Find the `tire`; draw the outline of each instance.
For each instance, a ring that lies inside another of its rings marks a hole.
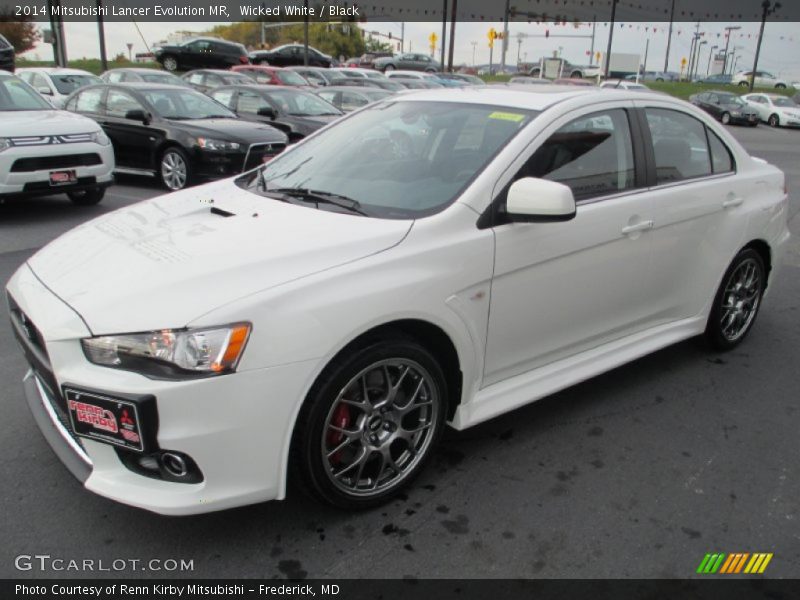
[[[723,113],[720,119],[721,122],[726,125],[730,124],[731,118],[730,114],[726,112],[724,113]]]
[[[85,190],[69,192],[67,194],[74,205],[78,206],[92,206],[98,204],[104,197],[106,189],[103,187],[94,188]]]
[[[162,65],[166,71],[170,72],[174,72],[178,70],[178,63],[176,58],[170,55],[168,55],[162,58]]]
[[[298,418],[292,445],[292,463],[305,490],[324,502],[341,508],[358,509],[376,506],[392,499],[419,474],[430,457],[444,426],[447,401],[447,389],[443,371],[432,354],[412,338],[397,334],[389,338],[373,340],[354,351],[333,360],[311,389]]]
[[[540,69],[536,68],[538,69],[532,69],[529,73],[530,76],[539,78],[538,77],[540,76]]]
[[[270,65],[269,64],[269,63],[267,59],[259,59],[256,64],[266,66]]]
[[[775,85],[775,89],[786,89],[786,85],[781,83]]]
[[[173,146],[167,148],[161,155],[159,162],[158,173],[162,185],[171,191],[177,191],[185,188],[189,184],[191,177],[190,167],[188,158],[185,152],[179,147]]]
[[[768,124],[772,127],[778,127],[780,124],[780,120],[778,115],[776,114],[771,114],[768,120]]]
[[[706,339],[713,349],[720,351],[728,351],[740,344],[752,327],[758,313],[766,284],[766,270],[760,254],[750,247],[741,251],[734,259],[726,271],[716,294],[705,332]]]
[[[384,72],[388,72],[393,71],[395,70],[395,66],[391,64],[387,64],[384,68]]]
[[[656,78],[655,82],[664,82],[664,79],[662,78]]]
[[[575,79],[581,79],[583,78],[583,74],[579,71],[574,71],[576,72],[571,73],[570,78]]]
[[[746,81],[741,81],[743,82],[739,82],[738,85],[740,87],[749,87],[749,83]]]

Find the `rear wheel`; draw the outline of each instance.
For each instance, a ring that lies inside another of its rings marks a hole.
[[[164,69],[170,72],[175,72],[178,68],[178,64],[176,58],[168,56],[163,58],[162,63]]]
[[[782,83],[779,83],[775,85],[776,90],[777,89],[786,89],[786,85]]]
[[[185,153],[182,149],[176,147],[172,147],[167,149],[163,152],[159,166],[159,173],[161,181],[166,188],[172,191],[180,190],[186,187],[189,182],[190,176],[190,169],[188,159]]]
[[[387,64],[384,69],[384,72],[387,72],[395,70],[395,69],[394,65],[390,64]]]
[[[380,504],[390,499],[411,482],[424,467],[442,431],[445,418],[447,390],[443,373],[435,358],[422,346],[411,338],[399,337],[374,342],[333,362],[312,389],[298,419],[293,447],[293,455],[304,482],[312,493],[327,503],[346,508],[365,508]]]
[[[741,87],[748,87],[749,85],[750,84],[746,81],[743,81],[738,84],[740,88]]]
[[[778,127],[780,123],[779,115],[775,114],[770,115],[770,116],[768,120],[768,124],[772,127]]]
[[[67,195],[74,204],[78,206],[90,206],[98,204],[104,197],[106,188],[102,187],[95,188],[84,190],[68,192]]]
[[[742,341],[753,325],[759,309],[766,284],[766,270],[760,254],[749,247],[739,253],[726,271],[716,295],[705,333],[707,339],[713,348],[723,351],[732,349]]]

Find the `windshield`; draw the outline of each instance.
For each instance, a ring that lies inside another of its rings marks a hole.
[[[103,82],[99,77],[88,74],[49,74],[50,77],[58,92],[63,95],[67,95],[82,87]]]
[[[212,118],[235,118],[234,113],[214,100],[200,93],[189,90],[174,90],[141,90],[142,95],[162,118],[170,119],[185,120]]]
[[[283,153],[259,170],[250,172],[237,180],[238,185],[255,193],[281,199],[280,191],[271,190],[301,189],[337,195],[355,201],[368,216],[401,219],[416,218],[436,213],[451,203],[503,147],[535,117],[536,112],[518,109],[458,103],[414,101],[375,104]]]
[[[278,106],[281,111],[290,115],[297,116],[308,116],[341,115],[342,113],[331,104],[323,100],[314,94],[287,89],[284,90],[271,88],[266,95],[272,103]]]
[[[155,73],[147,73],[141,74],[142,80],[146,82],[176,85],[186,87],[188,84],[177,76],[167,73],[153,72]]]
[[[245,85],[253,83],[253,78],[243,74],[234,74],[233,73],[229,74],[219,75],[225,84],[232,85],[240,84]]]
[[[795,102],[788,98],[784,97],[780,97],[776,98],[772,98],[773,103],[775,106],[784,107],[796,108],[799,106]]]
[[[53,107],[37,93],[21,80],[12,76],[0,76],[0,111],[43,110],[52,110]]]
[[[285,71],[276,71],[276,75],[279,80],[284,84],[288,85],[301,86],[308,85],[308,82],[301,76],[293,71],[287,70]]]

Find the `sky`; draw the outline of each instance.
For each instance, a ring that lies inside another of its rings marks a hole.
[[[519,53],[520,59],[532,62],[560,50],[563,57],[575,64],[588,64],[592,27],[586,24],[577,29],[570,25],[511,23],[507,64],[515,64]],[[794,23],[767,23],[758,67],[793,81],[800,80],[800,32]],[[667,39],[668,23],[631,23],[614,26],[613,52],[640,53],[643,63],[646,44],[649,38],[647,70],[663,70]],[[456,24],[455,64],[480,64],[489,63],[488,30],[492,27],[502,31],[502,23],[462,22]],[[67,50],[68,58],[99,57],[96,23],[66,23]],[[128,52],[126,44],[133,43],[133,53],[145,51],[145,45],[133,22],[123,23],[105,23],[108,56]],[[739,58],[736,70],[752,68],[760,23],[734,23],[743,28],[731,38],[731,50],[736,45]],[[432,32],[441,37],[441,23],[405,22],[405,51],[430,52],[428,38]],[[190,28],[195,31],[202,31],[220,23],[163,23],[143,22],[138,24],[144,39],[151,45],[177,30]],[[695,23],[675,23],[673,33],[669,70],[680,71],[681,58],[688,57]],[[702,48],[699,71],[703,75],[708,64],[709,50],[714,45],[725,46],[724,29],[727,23],[701,23],[700,32],[705,32],[708,43]],[[365,28],[400,37],[401,24],[392,22],[370,22]],[[595,49],[605,53],[610,27],[599,22],[596,29]],[[53,59],[50,45],[41,44],[26,55],[31,58]],[[499,40],[495,44],[493,63],[500,63],[500,44]],[[548,29],[551,37],[529,37],[518,40],[518,34],[543,36]],[[563,35],[583,35],[587,38],[559,37]],[[440,47],[434,55],[440,58]]]

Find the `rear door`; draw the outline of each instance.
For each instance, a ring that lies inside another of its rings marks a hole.
[[[639,101],[644,110],[639,113],[644,121],[643,138],[653,166],[649,174],[653,204],[652,261],[647,271],[645,304],[649,309],[652,326],[698,315],[712,298],[719,278],[741,242],[747,219],[737,218],[736,213],[746,200],[737,177],[733,155],[719,136],[695,116],[674,107]]]

